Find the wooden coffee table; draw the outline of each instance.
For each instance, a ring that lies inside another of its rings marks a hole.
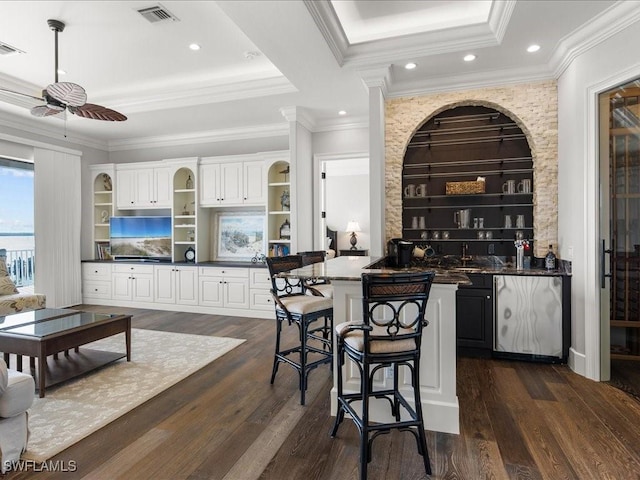
[[[17,369],[22,370],[22,356],[31,357],[30,366],[34,370],[37,357],[37,384],[40,398],[45,397],[45,388],[62,382],[113,362],[126,356],[127,361],[131,361],[131,315],[115,315],[86,312],[68,309],[48,309],[43,309],[4,316],[0,316],[0,352],[4,353],[5,361],[9,364],[10,354],[16,354]],[[125,332],[126,354],[118,352],[107,352],[84,348],[79,349],[83,344]],[[57,359],[59,352],[64,352],[65,361]]]

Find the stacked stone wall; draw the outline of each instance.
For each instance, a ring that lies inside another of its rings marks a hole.
[[[545,255],[549,244],[557,245],[558,193],[557,173],[558,169],[557,85],[556,81],[541,82],[488,88],[466,91],[439,93],[430,95],[389,99],[385,103],[385,177],[386,217],[385,234],[386,239],[402,237],[402,170],[404,155],[408,144],[415,132],[432,117],[443,111],[460,106],[486,106],[504,113],[517,123],[526,136],[533,156],[534,218],[534,255],[541,257]]]

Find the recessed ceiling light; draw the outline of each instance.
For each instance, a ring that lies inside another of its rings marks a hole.
[[[194,51],[198,51],[201,48],[199,44],[193,43],[189,45],[189,48]]]
[[[527,49],[527,52],[531,53],[536,52],[541,49],[540,45],[535,44],[531,44]]]
[[[417,64],[413,62],[410,62],[406,64],[404,68],[408,70],[411,70],[416,68],[417,66]]]
[[[338,115],[343,116],[347,114],[348,113],[344,110],[340,110],[338,113]]]
[[[476,59],[476,56],[473,54],[467,54],[469,55],[465,55],[463,58],[464,61],[468,62],[472,61]]]

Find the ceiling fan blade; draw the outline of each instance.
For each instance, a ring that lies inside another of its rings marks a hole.
[[[79,107],[85,104],[87,100],[86,92],[83,87],[74,83],[66,82],[58,82],[47,86],[46,89],[47,94],[56,100],[69,106]]]
[[[98,105],[87,103],[78,107],[69,106],[69,110],[71,113],[81,117],[106,121],[123,121],[128,120],[126,116],[114,110]]]
[[[37,117],[44,117],[58,114],[64,111],[64,108],[60,109],[49,108],[48,106],[44,105],[34,107],[30,110],[31,114]]]
[[[22,96],[30,98],[37,100],[44,101],[44,99],[40,97],[38,97],[23,93],[3,88],[0,88],[0,92],[4,92],[8,93]]]

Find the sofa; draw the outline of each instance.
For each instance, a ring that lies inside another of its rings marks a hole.
[[[46,306],[46,295],[30,293],[20,293],[11,279],[8,273],[6,262],[6,249],[0,249],[0,317],[6,315],[23,311],[35,310]]]
[[[34,400],[35,384],[33,377],[28,374],[9,369],[4,360],[0,357],[0,470],[3,474],[11,468],[13,464],[19,460],[22,453],[26,450],[29,432],[28,427],[28,415],[27,411],[31,406]]]

